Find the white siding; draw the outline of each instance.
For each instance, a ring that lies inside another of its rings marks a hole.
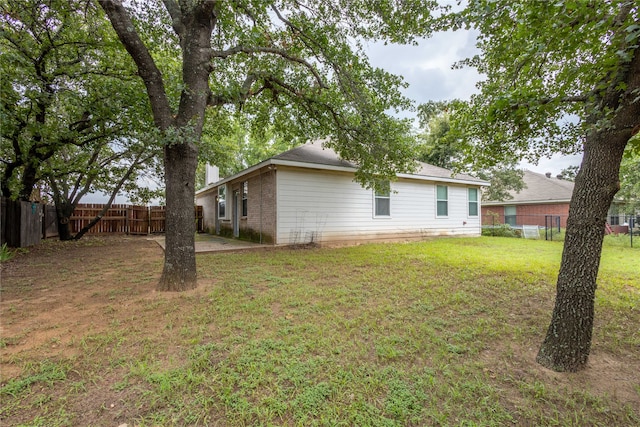
[[[279,167],[277,173],[277,244],[295,244],[312,242],[342,242],[391,239],[410,239],[439,235],[471,235],[476,236],[480,234],[480,217],[468,217],[467,186],[448,185],[449,216],[443,218],[436,218],[435,182],[404,179],[391,183],[391,217],[373,217],[374,196],[372,191],[363,188],[353,180],[353,174],[336,172],[307,170]]]

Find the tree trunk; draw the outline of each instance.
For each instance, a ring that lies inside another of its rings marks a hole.
[[[198,151],[197,144],[201,137],[205,112],[210,92],[209,84],[211,44],[212,31],[216,23],[214,8],[218,5],[215,1],[187,2],[163,1],[172,19],[172,25],[179,39],[182,52],[182,68],[183,88],[177,114],[173,114],[165,89],[161,73],[139,35],[133,30],[134,26],[121,0],[98,0],[123,44],[137,65],[138,71],[146,86],[156,126],[164,132],[170,129],[177,136],[164,147],[164,162],[166,193],[166,226],[165,261],[162,275],[157,289],[161,291],[180,291],[194,288],[196,284],[195,241],[195,220],[193,210],[195,195],[195,175]]]
[[[590,351],[594,317],[594,299],[607,213],[614,196],[620,188],[619,171],[624,150],[638,124],[640,116],[640,103],[635,101],[640,84],[640,55],[635,53],[630,62],[618,70],[619,74],[602,97],[599,105],[600,111],[617,111],[607,128],[598,126],[596,115],[592,119],[593,129],[587,136],[584,147],[584,155],[581,167],[576,179],[569,210],[563,254],[557,282],[557,296],[551,322],[536,359],[538,363],[553,370],[573,372],[583,369],[587,362]],[[624,86],[624,92],[619,91]]]
[[[165,160],[166,210],[165,257],[163,272],[157,287],[158,291],[182,291],[195,288],[197,284],[195,249],[195,220],[193,210],[195,198],[195,172],[197,164],[197,147],[191,141],[165,146]]]
[[[619,187],[619,167],[628,137],[604,132],[594,133],[589,137],[581,167],[575,182],[575,186],[570,205],[563,255],[557,283],[556,302],[548,332],[537,356],[537,362],[546,367],[559,372],[576,372],[586,365],[590,351],[594,314],[594,301],[597,277],[607,214],[613,198]]]
[[[31,196],[36,183],[38,181],[36,177],[37,173],[37,169],[33,163],[36,160],[31,160],[26,163],[22,174],[21,183],[22,184],[19,195],[19,199],[24,200],[31,200]]]
[[[57,222],[59,240],[64,241],[72,240],[73,238],[70,227],[69,218],[62,218],[58,217]]]
[[[55,199],[55,204],[57,220],[59,239],[63,241],[73,240],[73,235],[71,231],[69,219],[73,213],[74,208],[65,203]]]

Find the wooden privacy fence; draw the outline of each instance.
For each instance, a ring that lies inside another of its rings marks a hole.
[[[58,228],[56,211],[54,206],[41,204],[36,202],[14,201],[1,196],[0,211],[0,245],[6,243],[12,247],[24,247],[38,244],[42,238],[58,237]],[[165,232],[165,206],[141,206],[118,204],[113,204],[106,212],[99,222],[92,227],[86,234],[102,234],[113,233],[143,235]],[[104,209],[105,204],[79,204],[69,219],[70,233],[75,234],[88,224]],[[194,217],[197,232],[203,232],[203,206],[194,206]]]
[[[42,229],[43,205],[39,203],[26,201],[14,201],[5,197],[0,197],[0,244],[6,244],[12,247],[25,247],[34,245],[40,242],[42,234]]]
[[[115,233],[139,235],[145,235],[165,232],[165,206],[144,206],[113,204],[100,220],[87,234],[98,234]],[[104,204],[79,204],[70,218],[70,224],[71,232],[75,234],[91,221],[104,208]],[[194,218],[198,232],[203,232],[203,211],[202,206],[194,206]]]

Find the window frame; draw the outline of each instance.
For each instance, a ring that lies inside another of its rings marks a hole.
[[[448,190],[449,186],[445,185],[437,185],[435,190],[436,206],[436,218],[448,218]],[[444,188],[445,192],[445,198],[440,198],[439,188]],[[444,201],[445,213],[443,214],[440,213],[440,206]]]
[[[467,199],[468,205],[467,214],[469,218],[474,218],[479,216],[479,208],[480,210],[479,201],[479,193],[478,188],[472,187],[468,187],[467,190]],[[475,214],[471,213],[471,205],[475,205]],[[471,200],[471,198],[472,190],[474,194],[475,192],[475,200]]]
[[[217,210],[219,220],[220,219],[226,219],[229,217],[227,216],[228,210],[226,209],[227,205],[227,185],[225,184],[218,187]],[[223,211],[221,216],[221,206]]]
[[[241,216],[243,217],[247,217],[248,215],[248,181],[243,181],[241,185],[242,196],[241,201],[241,211],[242,209]]]
[[[391,185],[389,181],[384,181],[379,184],[386,187],[386,192],[379,192],[379,190],[374,188],[373,191],[373,218],[391,218]],[[384,214],[378,214],[378,209],[379,205],[378,202],[383,200],[387,200],[387,205],[388,213]]]
[[[506,205],[505,204],[503,213],[504,215],[504,223],[509,225],[513,227],[518,225],[517,224],[517,206],[515,205]],[[513,208],[513,214],[507,214],[507,208]]]

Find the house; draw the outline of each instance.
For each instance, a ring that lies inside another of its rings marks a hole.
[[[523,180],[526,187],[519,192],[511,191],[512,199],[501,201],[483,201],[482,211],[483,225],[508,224],[515,227],[526,225],[548,226],[565,228],[569,210],[569,205],[574,187],[574,182],[563,179],[562,175],[552,176],[551,173],[541,174],[530,171],[524,170]],[[608,222],[616,233],[627,231],[624,214],[619,203],[614,201],[608,215]]]
[[[367,190],[354,180],[355,165],[340,158],[333,150],[323,147],[319,141],[294,148],[211,184],[196,193],[196,205],[203,205],[205,229],[212,233],[277,245],[316,243],[350,243],[354,242],[421,238],[427,236],[453,235],[458,236],[479,236],[481,231],[480,210],[481,188],[489,183],[467,175],[452,176],[452,171],[421,163],[417,172],[410,174],[399,174],[396,181],[390,183],[385,191]]]

